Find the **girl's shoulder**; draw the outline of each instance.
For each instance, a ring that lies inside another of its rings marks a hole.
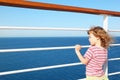
[[[88,48],[93,51],[100,50],[108,50],[102,47],[92,46]]]
[[[95,46],[90,46],[89,49],[97,49],[97,47]]]

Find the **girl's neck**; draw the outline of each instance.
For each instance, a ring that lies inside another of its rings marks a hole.
[[[95,45],[96,47],[103,48],[101,45]]]
[[[96,46],[102,48],[101,43],[101,41],[99,39],[95,45]]]

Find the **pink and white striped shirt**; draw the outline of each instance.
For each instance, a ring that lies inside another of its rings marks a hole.
[[[84,56],[86,58],[89,60],[88,64],[86,66],[86,75],[89,76],[100,76],[104,75],[104,73],[103,68],[102,68],[107,59],[107,49],[102,48],[95,46],[91,46],[87,51]]]

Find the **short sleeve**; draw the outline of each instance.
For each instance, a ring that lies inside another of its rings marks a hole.
[[[90,60],[91,58],[92,60],[93,54],[92,48],[88,48],[88,49],[85,54],[84,57]]]

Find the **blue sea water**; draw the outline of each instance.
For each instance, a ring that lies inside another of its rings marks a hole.
[[[62,50],[54,50],[40,51],[14,52],[0,53],[0,72],[16,70],[23,69],[40,67],[56,65],[72,63],[80,62],[79,61],[75,53],[74,49],[64,49]],[[29,48],[48,47],[54,47],[69,46],[73,46],[77,44],[85,45],[89,45],[88,38],[86,37],[28,37],[24,38],[0,38],[0,49],[6,49]],[[61,68],[52,69],[37,71],[21,73],[8,75],[0,76],[0,80],[77,80],[85,77],[85,65],[80,65],[76,66],[73,66]],[[116,58],[120,57],[120,45],[118,48],[118,46],[116,47],[111,47],[108,49],[109,53],[108,58]],[[109,73],[116,72],[120,71],[120,61],[110,61],[109,64]],[[112,80],[118,80],[120,79],[120,75],[115,75],[113,76],[109,76],[109,79]],[[115,43],[120,43],[120,37],[116,37],[115,39]],[[81,50],[81,52],[84,54],[87,49],[87,48]]]

